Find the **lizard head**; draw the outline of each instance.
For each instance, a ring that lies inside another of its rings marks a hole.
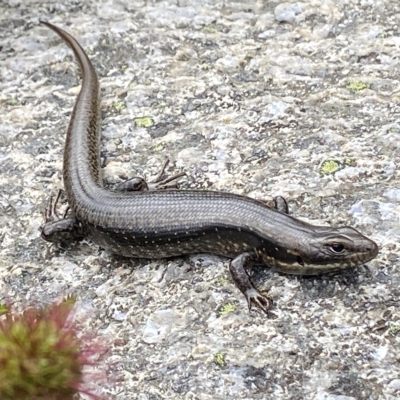
[[[377,256],[379,249],[376,243],[359,232],[355,229],[350,227],[331,228],[323,227],[313,227],[312,234],[301,238],[297,244],[291,248],[287,249],[284,257],[275,257],[273,263],[274,268],[279,271],[293,274],[308,275],[314,275],[341,270],[363,264],[371,260]]]

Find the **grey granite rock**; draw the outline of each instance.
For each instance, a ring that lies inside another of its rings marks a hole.
[[[80,298],[81,320],[87,332],[95,332],[110,349],[99,367],[112,379],[98,389],[110,399],[392,399],[400,397],[400,322],[399,299],[400,176],[397,168],[400,148],[399,63],[398,59],[400,2],[381,1],[312,1],[294,2],[187,0],[146,1],[120,0],[43,2],[5,0],[0,3],[0,291],[3,300],[12,300],[19,308],[27,304],[43,304],[73,292]],[[261,291],[268,291],[275,302],[272,319],[256,311],[248,312],[245,301],[229,277],[228,260],[206,254],[169,260],[127,260],[107,253],[87,241],[63,249],[43,242],[38,231],[48,196],[62,186],[61,170],[65,131],[80,83],[78,70],[69,50],[50,30],[38,25],[39,18],[47,19],[71,32],[88,52],[98,72],[103,91],[102,153],[106,183],[112,185],[132,175],[155,176],[165,157],[171,157],[170,171],[184,169],[188,175],[181,188],[206,188],[229,191],[267,200],[278,194],[287,198],[293,215],[317,224],[352,225],[379,242],[380,256],[365,266],[336,275],[307,278],[281,275],[265,268],[254,268],[253,280]]]

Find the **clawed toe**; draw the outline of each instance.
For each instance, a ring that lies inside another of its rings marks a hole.
[[[246,291],[245,295],[248,303],[249,311],[251,311],[252,304],[254,304],[258,307],[268,315],[273,302],[272,299],[266,296],[261,295],[256,289],[253,288]]]
[[[146,182],[146,178],[138,177],[134,177],[123,182],[117,185],[115,190],[119,191],[134,192],[148,190],[156,190],[175,189],[179,188],[179,184],[176,181],[187,174],[183,172],[179,173],[170,176],[166,176],[165,170],[169,163],[169,158],[164,163],[160,171],[155,179],[149,182]]]
[[[65,219],[67,214],[69,210],[69,206],[67,206],[62,216],[59,215],[57,210],[57,206],[60,200],[61,196],[63,192],[60,188],[56,196],[52,195],[50,195],[47,206],[46,207],[44,211],[43,219],[45,224],[51,222],[59,220]]]
[[[166,159],[159,173],[156,178],[152,181],[148,183],[149,185],[149,189],[152,190],[164,189],[179,188],[179,186],[177,182],[173,182],[186,175],[186,173],[184,172],[178,173],[168,177],[165,176],[165,170],[169,163],[169,159]]]

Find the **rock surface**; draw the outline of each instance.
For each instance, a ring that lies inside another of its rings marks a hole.
[[[400,179],[398,165],[400,144],[399,107],[399,2],[315,0],[283,3],[262,1],[171,0],[155,2],[134,0],[42,1],[3,0],[0,5],[0,290],[2,301],[11,301],[21,308],[26,304],[44,304],[72,292],[79,296],[85,329],[100,336],[110,349],[100,366],[112,380],[98,389],[110,399],[392,399],[400,397],[400,324],[399,295]],[[293,215],[316,224],[352,225],[378,242],[381,254],[367,265],[338,275],[307,278],[282,275],[264,268],[255,268],[252,280],[275,300],[272,319],[255,310],[249,313],[244,299],[230,279],[227,260],[210,255],[196,255],[170,260],[129,260],[111,255],[87,241],[63,249],[43,242],[38,234],[48,196],[62,186],[62,159],[66,128],[80,84],[79,73],[70,51],[53,32],[37,23],[43,18],[71,32],[90,55],[102,84],[102,157],[105,161],[104,176],[109,187],[133,175],[155,176],[166,156],[172,160],[171,168],[188,172],[181,188],[225,190],[267,200],[278,194],[287,198]]]

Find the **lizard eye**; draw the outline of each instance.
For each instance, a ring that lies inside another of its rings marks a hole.
[[[341,244],[336,244],[338,243],[334,244],[333,244],[330,246],[333,251],[333,252],[338,253],[342,253],[344,250],[345,249],[343,245]]]

